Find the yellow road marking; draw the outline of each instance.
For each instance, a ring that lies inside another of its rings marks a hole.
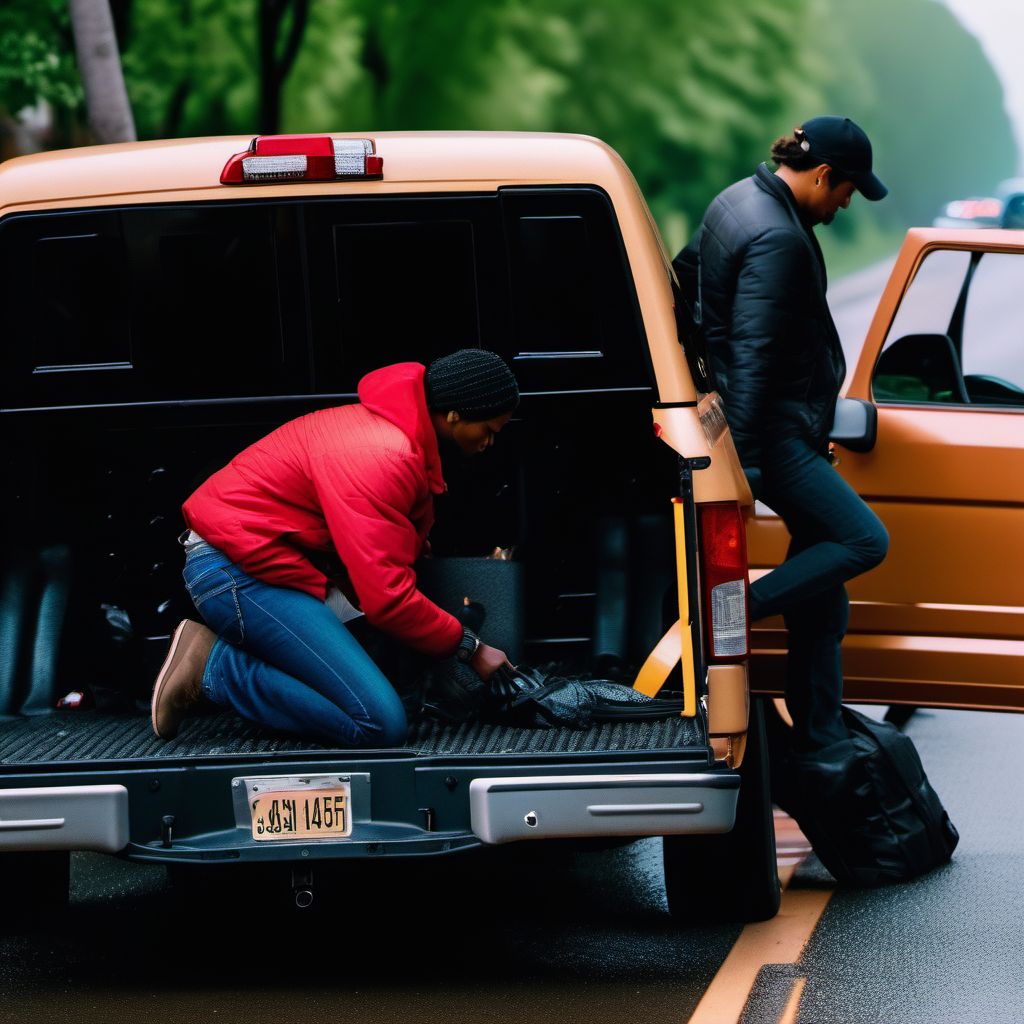
[[[793,821],[778,811],[776,817],[777,848],[779,853],[779,873],[783,891],[779,914],[771,920],[745,926],[690,1019],[688,1024],[737,1024],[761,967],[767,964],[796,964],[832,895],[832,890],[792,890],[787,887],[798,866],[811,849]],[[800,999],[806,979],[798,979],[779,1024],[795,1024]]]
[[[766,964],[790,964],[796,962],[815,928],[831,896],[831,891],[815,890],[787,890],[783,895],[779,913],[771,920],[746,926],[699,1003],[688,1024],[737,1024],[760,969]]]

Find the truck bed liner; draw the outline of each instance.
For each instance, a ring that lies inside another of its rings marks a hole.
[[[153,736],[148,716],[77,711],[0,722],[0,764],[33,764],[149,758],[174,760],[230,754],[271,754],[329,749],[320,744],[271,733],[226,712],[188,720],[175,740],[166,743]],[[705,745],[701,722],[674,716],[660,721],[621,722],[598,725],[585,730],[557,729],[531,729],[489,724],[446,725],[430,720],[414,725],[405,749],[432,755],[547,753],[689,749]]]

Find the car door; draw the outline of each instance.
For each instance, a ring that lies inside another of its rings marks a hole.
[[[890,551],[882,565],[848,584],[851,601],[850,627],[843,649],[846,699],[956,707],[1024,710],[1024,305],[1024,237],[1012,231],[918,231],[909,233],[863,347],[846,395],[874,403],[879,420],[874,449],[862,454],[840,449],[837,470],[880,516],[890,534]],[[753,681],[755,688],[777,692],[784,677],[785,632],[780,618],[758,624],[754,633]],[[753,578],[784,559],[788,537],[780,519],[761,507],[749,522],[748,544]]]

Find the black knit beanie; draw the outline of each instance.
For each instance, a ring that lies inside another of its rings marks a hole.
[[[503,359],[494,353],[478,348],[460,350],[436,360],[428,366],[425,377],[426,400],[429,409],[440,411],[455,410],[463,419],[480,422],[513,411],[520,401],[516,379]]]

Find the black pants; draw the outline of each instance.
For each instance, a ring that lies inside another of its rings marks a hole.
[[[794,723],[796,745],[811,750],[847,737],[840,713],[843,680],[841,645],[848,624],[849,604],[844,582],[880,564],[888,550],[888,535],[880,520],[822,456],[799,437],[785,437],[769,443],[762,460],[762,500],[782,518],[792,538],[785,562],[750,586],[750,612],[752,621],[782,612],[789,634],[786,698]]]

